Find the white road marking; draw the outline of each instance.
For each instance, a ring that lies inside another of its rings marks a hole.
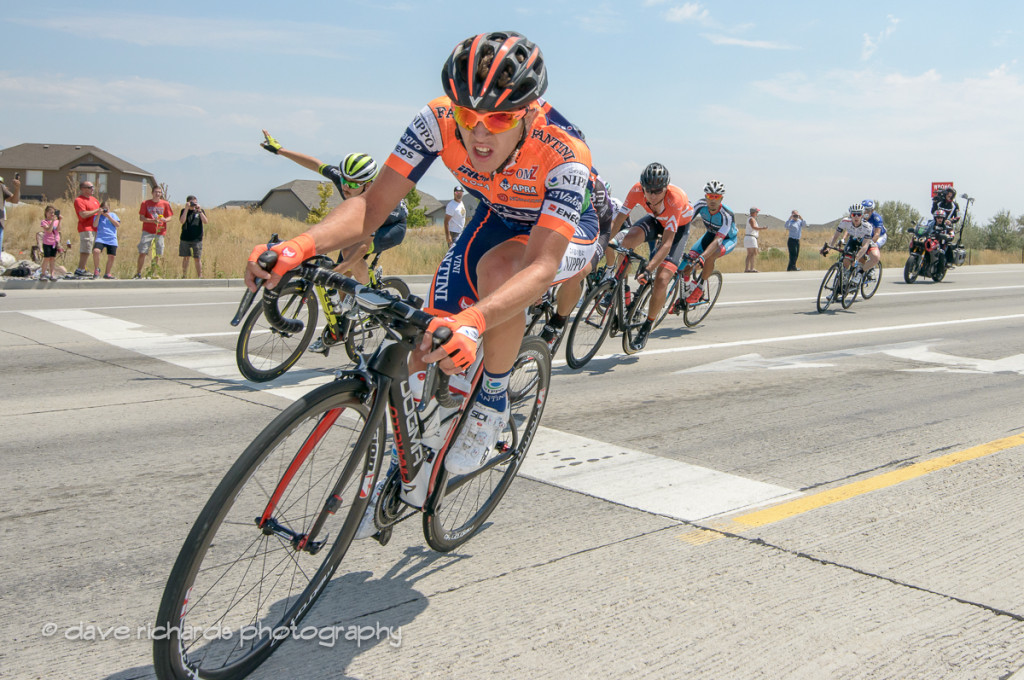
[[[1012,314],[1008,315],[949,320],[867,328],[762,338],[756,338],[736,341],[712,343],[679,347],[645,350],[631,357],[635,359],[665,354],[765,344],[830,337],[869,334],[894,331],[1000,321],[1024,318],[1024,314]],[[627,354],[619,353],[595,356],[591,361],[596,361],[625,358]],[[555,366],[566,364],[563,359],[551,363]]]
[[[682,520],[696,520],[752,507],[802,494],[788,489],[547,428],[540,428],[521,472],[530,479],[589,495],[629,507]],[[80,309],[24,311],[29,316],[82,333],[103,342],[164,361],[217,379],[294,400],[332,379],[332,375],[294,368],[269,386],[254,384],[239,377],[234,352],[180,336],[149,330],[138,324]]]

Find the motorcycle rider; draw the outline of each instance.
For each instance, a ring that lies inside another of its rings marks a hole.
[[[953,253],[954,248],[953,241],[955,231],[953,225],[947,218],[947,213],[943,208],[938,208],[933,212],[933,216],[929,223],[933,233],[945,253],[946,263],[947,267],[953,265],[954,260]]]
[[[931,213],[934,215],[936,210],[941,209],[945,211],[948,221],[952,223],[958,222],[960,218],[960,206],[955,202],[956,192],[951,186],[937,192],[933,197]]]

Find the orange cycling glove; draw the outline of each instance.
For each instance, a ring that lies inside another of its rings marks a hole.
[[[266,245],[259,245],[254,248],[247,261],[254,262],[267,250],[272,250],[278,253],[278,260],[271,272],[281,276],[298,266],[304,261],[317,254],[313,238],[306,232],[293,239],[276,244],[268,249]]]
[[[485,321],[483,315],[473,306],[453,316],[435,317],[429,324],[428,331],[432,333],[439,327],[446,327],[452,330],[452,338],[442,346],[458,369],[465,370],[475,362],[479,339],[485,329]]]

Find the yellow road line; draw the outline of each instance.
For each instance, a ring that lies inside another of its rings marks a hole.
[[[867,493],[892,486],[927,474],[1024,444],[1024,434],[1018,434],[918,463],[872,477],[730,519],[713,525],[708,529],[693,530],[680,536],[684,540],[697,546],[725,536],[725,533],[737,533],[776,522]]]

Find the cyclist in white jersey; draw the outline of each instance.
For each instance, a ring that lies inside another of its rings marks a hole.
[[[855,258],[855,262],[862,263],[862,270],[867,271],[874,267],[880,260],[880,254],[878,246],[873,239],[875,227],[864,219],[864,207],[860,202],[849,206],[849,217],[843,218],[839,224],[829,243],[820,250],[821,254],[826,255],[829,247],[834,247],[844,232],[851,238],[851,247],[859,245]],[[858,285],[861,272],[856,271],[854,283]]]

